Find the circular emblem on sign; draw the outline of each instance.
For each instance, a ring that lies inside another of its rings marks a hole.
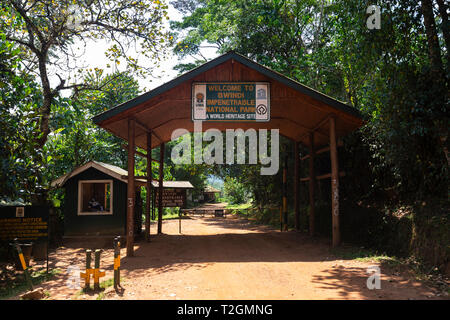
[[[256,109],[256,111],[259,115],[263,115],[267,113],[267,106],[266,106],[263,104],[259,104]]]
[[[203,103],[204,97],[205,96],[201,93],[197,93],[196,97],[197,103]]]

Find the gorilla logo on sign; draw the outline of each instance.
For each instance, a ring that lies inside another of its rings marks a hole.
[[[201,93],[197,93],[196,98],[196,102],[200,104],[203,104],[204,99],[204,95]]]

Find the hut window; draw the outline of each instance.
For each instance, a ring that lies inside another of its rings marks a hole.
[[[108,215],[112,214],[113,194],[113,180],[86,180],[84,181],[79,181],[78,200],[78,215]]]

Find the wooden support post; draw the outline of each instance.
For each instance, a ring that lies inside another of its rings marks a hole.
[[[126,252],[127,257],[130,257],[134,255],[134,220],[135,198],[135,180],[134,176],[135,158],[135,120],[131,118],[128,121],[128,174],[127,197],[127,223]]]
[[[152,187],[153,192],[152,193],[152,219],[155,220],[156,220],[156,212],[155,214],[156,208],[156,196],[155,192],[156,188],[154,190]]]
[[[288,218],[287,199],[287,170],[288,158],[289,157],[285,156],[283,170],[283,227],[284,231],[288,231]]]
[[[100,265],[100,251],[98,248],[94,253],[94,275],[93,279],[94,285],[94,290],[98,290],[100,289],[99,282],[99,276],[98,276]]]
[[[299,187],[300,179],[299,168],[300,164],[299,147],[299,142],[295,141],[294,142],[294,203],[295,223],[295,227],[298,232],[300,229],[300,223],[299,202]]]
[[[330,137],[330,147],[331,169],[331,183],[332,205],[332,243],[333,247],[340,246],[340,237],[339,214],[339,177],[338,158],[337,154],[336,131],[336,122],[335,117],[330,117],[329,121]]]
[[[150,213],[152,185],[152,160],[151,137],[151,133],[147,133],[147,173],[146,191],[145,226],[145,238],[148,243],[150,240]]]
[[[160,156],[159,177],[159,184],[158,205],[158,234],[162,233],[162,214],[163,206],[162,202],[163,186],[163,179],[164,171],[163,173],[164,153],[165,146],[163,142],[160,146]]]
[[[179,215],[179,234],[181,234],[181,213],[182,215],[181,210],[180,208]]]
[[[93,269],[92,271],[91,265],[92,255],[91,257],[92,251],[89,249],[87,249],[86,252],[86,266],[84,274],[82,271],[80,274],[80,278],[83,278],[85,281],[84,290],[86,291],[90,289],[90,277],[92,273],[93,275]]]
[[[310,141],[310,145],[309,152],[310,150],[309,165],[309,201],[310,205],[309,212],[309,230],[310,236],[314,236],[315,230],[315,178],[314,161],[315,157],[314,150],[314,133],[312,132],[309,137]]]
[[[283,206],[281,205],[279,210],[279,214],[280,228],[280,232],[284,231],[283,230],[283,220],[282,216],[283,212]]]
[[[100,269],[100,259],[101,251],[102,250],[99,249],[95,250],[94,270],[93,274],[94,282],[94,290],[100,290],[100,278],[104,276],[105,276],[105,271],[101,270]]]

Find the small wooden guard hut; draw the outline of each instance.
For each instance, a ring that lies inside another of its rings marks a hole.
[[[51,182],[52,187],[61,187],[65,188],[64,215],[64,235],[67,239],[71,237],[102,236],[126,235],[127,217],[127,171],[119,167],[109,164],[95,161],[91,161]],[[194,188],[189,181],[163,181],[164,196],[167,192],[169,198],[172,194],[181,195],[181,199],[176,198],[171,202],[166,206],[183,206],[186,201],[185,198],[186,190]],[[135,180],[135,199],[136,209],[134,217],[134,235],[140,235],[142,228],[142,201],[140,197],[140,188],[147,185],[147,179],[140,178]],[[155,191],[159,186],[158,181],[151,181]]]
[[[128,166],[127,256],[133,256],[133,244],[135,197],[134,157],[137,146],[147,151],[139,154],[148,158],[147,162],[151,163],[151,150],[160,146],[160,172],[161,174],[164,154],[164,144],[169,141],[174,130],[181,128],[194,133],[194,120],[202,120],[202,131],[212,128],[221,130],[232,129],[278,129],[280,134],[294,141],[295,166],[294,179],[294,203],[297,229],[299,225],[299,169],[300,163],[299,144],[309,148],[309,176],[310,210],[309,214],[311,234],[314,234],[314,181],[319,178],[331,178],[332,220],[333,247],[340,244],[339,217],[339,173],[337,151],[337,142],[339,138],[359,128],[363,122],[358,110],[301,84],[234,52],[229,52],[196,68],[165,84],[138,97],[95,116],[93,120],[96,124],[128,142]],[[230,93],[234,88],[251,88],[252,94],[245,92],[243,99],[249,101],[246,115],[233,117],[228,114],[208,114],[208,104],[214,102],[223,105],[227,103],[222,96],[214,95],[214,88],[228,88]],[[331,174],[319,177],[314,175],[314,161],[315,155],[322,152],[330,152],[331,166]],[[149,165],[147,175],[151,176],[151,166]],[[150,208],[146,208],[146,215],[149,215]]]
[[[216,198],[215,199],[216,194],[220,194],[221,191],[209,185],[204,188],[203,195],[204,199],[202,199],[206,202],[214,202]]]

